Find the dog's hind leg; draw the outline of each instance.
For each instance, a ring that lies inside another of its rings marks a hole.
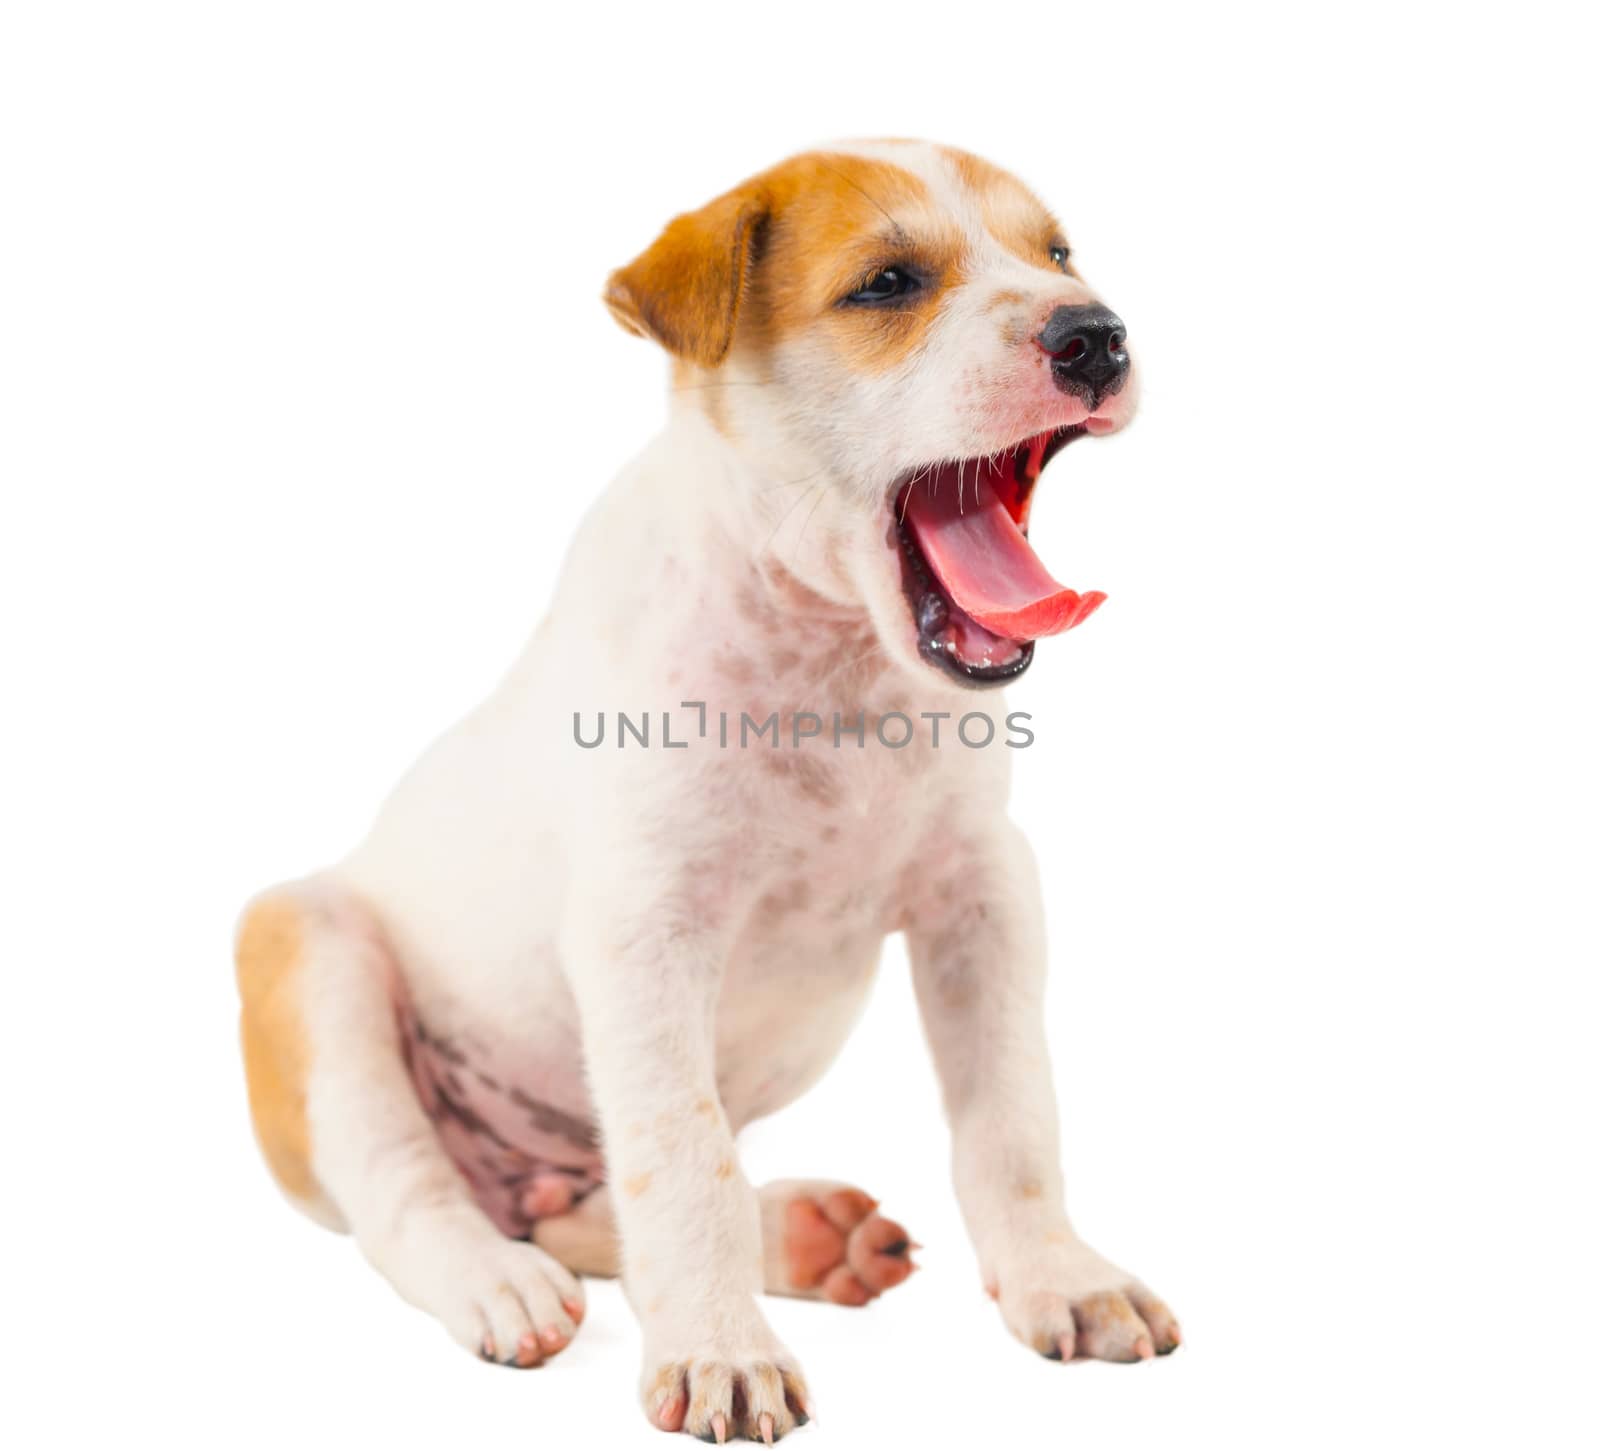
[[[854,1186],[822,1181],[792,1180],[771,1182],[760,1189],[766,1293],[824,1300],[847,1306],[860,1306],[906,1281],[917,1267],[909,1255],[917,1247],[900,1224],[877,1213],[877,1201]]]
[[[899,1224],[877,1213],[877,1202],[858,1188],[830,1181],[788,1180],[766,1184],[757,1192],[761,1210],[764,1290],[769,1294],[825,1300],[848,1306],[860,1306],[905,1281],[916,1268],[909,1254],[916,1247]],[[535,1222],[534,1241],[574,1272],[605,1277],[619,1274],[621,1253],[608,1189],[602,1188],[591,1193],[569,1213]]]
[[[602,1186],[587,1195],[568,1212],[535,1220],[531,1234],[533,1241],[574,1273],[603,1278],[616,1278],[621,1272],[621,1250],[609,1188]]]
[[[364,1254],[406,1300],[434,1315],[464,1347],[501,1363],[532,1366],[568,1344],[584,1311],[581,1286],[572,1274],[541,1248],[504,1237],[479,1207],[425,1114],[403,1060],[396,1014],[399,968],[371,914],[331,882],[316,880],[273,889],[248,907],[240,925],[235,956],[242,1001],[242,1038],[252,1114],[266,1161],[291,1200],[325,1225],[350,1230]]]

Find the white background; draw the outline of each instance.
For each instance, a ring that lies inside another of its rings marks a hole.
[[[930,135],[987,154],[1028,178],[1063,215],[1082,267],[1129,323],[1147,374],[1143,417],[1124,438],[1071,450],[1046,479],[1033,535],[1058,576],[1112,596],[1090,627],[1044,646],[1012,703],[1037,717],[1014,804],[1043,858],[1052,933],[1051,1023],[1074,1216],[1087,1236],[1171,1298],[1189,1343],[1143,1368],[1049,1365],[1012,1344],[980,1290],[946,1184],[944,1135],[897,945],[858,1036],[813,1096],[747,1137],[752,1178],[815,1172],[859,1179],[926,1242],[925,1272],[867,1312],[772,1303],[819,1397],[808,1445],[1495,1445],[1594,1435],[1595,1260],[1595,300],[1592,47],[1548,6],[660,6],[535,16],[535,6],[74,4],[8,4],[0,21],[0,588],[4,597],[5,1189],[2,1416],[13,1445],[658,1446],[634,1403],[638,1334],[615,1287],[595,1286],[582,1336],[550,1369],[519,1375],[477,1364],[276,1195],[251,1146],[236,1052],[229,930],[249,892],[342,853],[413,753],[493,683],[539,615],[578,515],[664,417],[662,360],[607,320],[597,290],[668,218],[790,151],[839,135]]]

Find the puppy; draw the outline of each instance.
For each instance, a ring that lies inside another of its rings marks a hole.
[[[1028,845],[1004,815],[1010,751],[986,734],[974,701],[1029,667],[1037,638],[1071,629],[1101,601],[1057,584],[1024,537],[1041,469],[1068,440],[1117,431],[1133,413],[1137,384],[1123,325],[1078,275],[1059,224],[1018,180],[974,156],[918,142],[847,145],[790,159],[672,222],[646,252],[610,276],[604,300],[618,322],[671,355],[672,411],[665,430],[598,500],[571,547],[552,610],[502,687],[420,758],[353,854],[327,872],[266,892],[245,911],[236,945],[250,1105],[263,1154],[289,1198],[323,1224],[348,1230],[390,1284],[475,1353],[507,1365],[540,1365],[571,1341],[585,1312],[580,1274],[622,1275],[643,1329],[642,1407],[662,1430],[774,1440],[806,1420],[811,1391],[759,1308],[761,1291],[862,1306],[912,1271],[908,1235],[855,1186],[801,1180],[752,1187],[741,1172],[734,1136],[817,1081],[860,1013],[886,934],[903,931],[953,1134],[955,1185],[988,1291],[1015,1337],[1046,1357],[1134,1361],[1174,1349],[1179,1327],[1159,1298],[1077,1238],[1065,1211],[1041,1004],[1045,962],[1041,892]]]

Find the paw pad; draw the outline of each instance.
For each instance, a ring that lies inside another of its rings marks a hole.
[[[790,1282],[795,1289],[815,1291],[825,1298],[841,1305],[860,1306],[905,1281],[917,1268],[909,1253],[915,1246],[902,1226],[876,1212],[876,1202],[859,1190],[841,1189],[817,1198],[799,1197],[786,1207],[784,1226],[784,1248]]]

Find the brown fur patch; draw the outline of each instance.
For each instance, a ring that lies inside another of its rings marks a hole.
[[[1059,223],[1033,192],[1012,174],[977,156],[946,146],[940,152],[952,164],[962,185],[978,200],[986,228],[1007,251],[1039,267],[1054,268],[1050,255],[1051,246],[1063,243],[1063,233]]]
[[[765,210],[759,195],[738,188],[697,211],[674,218],[651,247],[608,279],[603,300],[624,329],[656,340],[671,353],[708,369],[720,364],[732,340],[744,294],[750,254],[756,230],[764,222]]]
[[[650,248],[610,277],[603,298],[620,324],[632,332],[653,338],[694,369],[715,369],[735,344],[748,351],[763,351],[785,338],[805,333],[832,351],[846,368],[872,373],[892,368],[919,348],[938,313],[940,297],[961,281],[965,246],[957,225],[936,210],[920,177],[889,162],[818,151],[793,158],[750,179],[697,210],[674,219]],[[894,265],[914,269],[924,284],[903,307],[851,307],[840,302],[879,272]],[[702,381],[688,368],[673,379],[680,391],[691,391]]]
[[[651,1173],[646,1172],[626,1180],[622,1186],[626,1195],[631,1198],[637,1198],[643,1195],[649,1188],[653,1177]]]
[[[813,338],[849,370],[873,375],[896,367],[922,346],[938,314],[942,296],[962,282],[966,245],[957,225],[935,207],[924,182],[908,170],[888,162],[828,153],[800,156],[769,173],[774,203],[762,258],[752,279],[748,337],[752,344],[763,347],[802,333]],[[884,307],[851,306],[842,300],[888,267],[910,268],[921,280],[922,286],[902,304]]]
[[[260,1148],[275,1178],[289,1194],[309,1201],[320,1195],[310,1163],[310,1142],[304,1086],[309,1065],[309,1050],[299,1000],[305,934],[299,910],[287,900],[267,898],[251,906],[243,920],[236,945],[236,976],[242,1002],[241,1037],[251,1112]]]

